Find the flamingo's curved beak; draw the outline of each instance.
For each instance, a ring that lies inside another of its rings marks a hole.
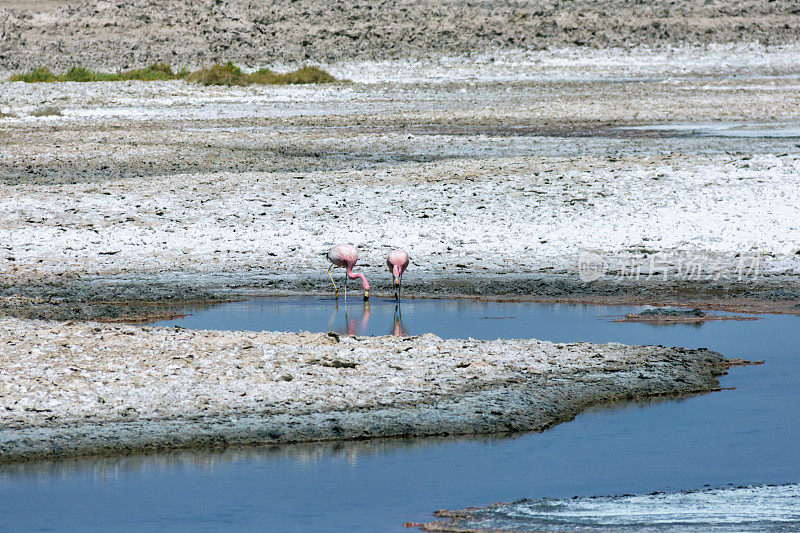
[[[364,301],[368,301],[369,299],[369,291],[364,291],[364,295],[363,297]]]
[[[394,285],[399,286],[399,278],[395,277],[394,280]]]

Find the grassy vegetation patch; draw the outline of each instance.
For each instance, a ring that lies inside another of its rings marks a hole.
[[[64,74],[55,74],[46,68],[40,68],[11,76],[8,80],[32,83],[39,82],[61,82],[65,81],[82,82],[138,80],[145,81],[184,79],[189,82],[205,85],[245,86],[253,84],[278,85],[331,83],[339,81],[335,77],[318,67],[312,66],[304,66],[294,71],[282,74],[263,68],[251,74],[244,73],[240,68],[230,62],[190,72],[185,68],[175,73],[168,64],[156,63],[144,68],[108,73],[93,71],[81,66],[72,67]]]
[[[69,69],[60,81],[84,82],[107,81],[115,81],[116,78],[115,74],[92,71],[84,67],[77,66]]]
[[[186,81],[208,86],[213,85],[240,86],[245,86],[251,83],[249,75],[242,72],[240,68],[236,66],[231,62],[224,64],[219,64],[193,72],[186,77]]]
[[[162,63],[155,63],[145,68],[118,72],[118,76],[120,80],[164,81],[184,78],[190,73],[186,68],[182,69],[175,73],[169,65]]]
[[[55,74],[46,68],[40,68],[11,76],[8,81],[21,81],[30,83],[41,82],[63,82],[67,81],[80,82],[115,81],[137,80],[148,81],[181,79],[187,75],[188,71],[184,69],[175,74],[170,66],[162,63],[155,63],[145,68],[109,73],[94,71],[81,66],[72,67],[64,74]]]
[[[331,83],[339,81],[329,73],[315,66],[305,66],[294,71],[283,74],[263,68],[251,74],[244,73],[241,69],[229,61],[225,64],[219,64],[193,72],[186,77],[186,81],[198,83],[205,85],[245,86],[253,84],[274,85]]]
[[[40,82],[52,82],[56,81],[56,77],[48,68],[44,67],[25,72],[10,76],[9,81],[19,81],[31,83]]]
[[[337,79],[327,72],[317,67],[311,66],[305,66],[294,71],[283,74],[279,74],[267,69],[261,69],[250,75],[251,83],[262,84],[286,85],[289,84],[309,84],[332,83],[338,81]]]

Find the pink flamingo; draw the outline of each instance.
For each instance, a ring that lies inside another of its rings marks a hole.
[[[365,301],[369,299],[369,284],[363,273],[353,273],[352,270],[358,259],[358,255],[355,247],[350,244],[343,245],[335,245],[327,252],[327,259],[331,262],[331,266],[328,267],[327,272],[334,286],[335,294],[338,300],[338,290],[330,273],[330,269],[334,266],[345,267],[346,271],[346,276],[344,281],[345,303],[346,301],[346,284],[347,278],[353,279],[360,278],[362,282],[363,291],[364,291],[363,297]]]
[[[386,264],[394,279],[395,298],[399,301],[400,295],[402,276],[408,266],[410,261],[407,252],[401,249],[397,249],[390,252],[388,255]]]

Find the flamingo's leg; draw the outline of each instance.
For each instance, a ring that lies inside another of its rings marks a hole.
[[[326,271],[333,285],[335,292],[335,296],[338,300],[338,287],[336,286],[331,274],[330,273],[330,269],[332,268],[332,264]]]
[[[347,288],[347,273],[345,273],[345,276],[343,281],[344,289],[344,298],[345,304],[346,306]]]
[[[399,280],[397,294],[397,298],[399,302],[402,286],[402,272],[400,276],[399,275]]]

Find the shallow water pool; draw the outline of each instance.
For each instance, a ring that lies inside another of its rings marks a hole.
[[[261,298],[191,310],[191,316],[161,323],[186,327],[326,331],[330,329],[362,335],[433,332],[443,337],[534,337],[557,341],[588,341],[709,347],[731,357],[765,360],[765,365],[736,368],[721,379],[722,386],[737,388],[681,400],[655,401],[593,409],[544,433],[505,437],[399,440],[200,451],[130,457],[72,460],[0,467],[0,530],[171,531],[402,531],[404,521],[431,521],[430,512],[438,508],[454,509],[525,498],[676,491],[713,486],[800,482],[800,461],[797,453],[800,440],[800,316],[765,315],[759,320],[664,326],[613,322],[610,318],[642,308],[556,304],[500,303],[471,300],[405,299],[397,311],[394,301],[374,298],[366,310],[359,299],[348,300],[348,308],[324,297]]]
[[[536,338],[561,342],[579,341],[605,342],[612,341],[643,344],[668,344],[675,335],[685,343],[702,342],[696,335],[703,326],[696,324],[685,326],[656,326],[630,323],[622,326],[612,321],[630,313],[641,311],[644,306],[605,306],[555,303],[497,302],[474,299],[402,299],[399,303],[392,299],[374,297],[366,304],[357,292],[345,305],[342,297],[337,301],[330,297],[301,296],[260,298],[208,306],[186,306],[184,318],[152,322],[156,326],[176,326],[195,329],[249,330],[335,332],[352,335],[415,335],[433,333],[443,338],[495,339],[500,338]],[[660,342],[641,341],[643,334],[664,340]],[[705,329],[717,330],[708,322]],[[685,345],[677,341],[671,341],[675,345]]]

